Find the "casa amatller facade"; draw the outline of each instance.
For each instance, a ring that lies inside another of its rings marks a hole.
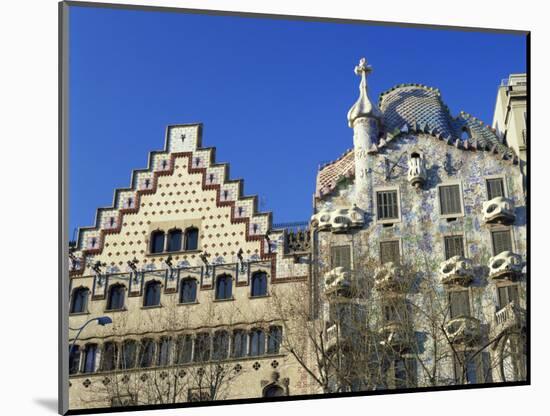
[[[230,179],[228,165],[215,160],[215,148],[203,147],[201,124],[175,125],[167,128],[164,150],[151,152],[147,169],[133,171],[130,188],[116,190],[112,207],[98,209],[95,226],[80,228],[77,241],[70,247],[70,344],[70,409],[267,397],[526,380],[526,259],[525,152],[518,154],[518,142],[525,148],[525,125],[517,127],[525,110],[525,76],[513,75],[499,90],[497,106],[499,129],[492,129],[464,111],[453,118],[437,89],[416,84],[399,85],[383,93],[376,104],[368,96],[367,78],[372,69],[363,58],[354,70],[360,78],[359,97],[348,113],[348,125],[353,131],[353,147],[318,170],[312,217],[307,226],[274,228],[270,213],[258,212],[256,197],[242,195],[243,182]],[[506,134],[504,126],[510,118],[517,121]],[[98,317],[108,317],[112,323],[97,325]],[[76,330],[92,319],[75,340]]]

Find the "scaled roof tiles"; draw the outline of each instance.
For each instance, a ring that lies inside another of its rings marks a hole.
[[[383,114],[383,120],[386,137],[378,144],[378,149],[384,146],[393,138],[401,134],[414,133],[422,133],[429,134],[459,148],[474,150],[486,150],[499,155],[499,157],[517,162],[517,156],[496,135],[494,130],[469,114],[462,112],[456,117],[452,116],[448,108],[441,99],[441,95],[438,89],[418,84],[400,84],[381,94],[379,100],[379,107]],[[354,177],[354,151],[350,149],[336,160],[320,167],[317,177],[316,197],[322,197],[332,192],[342,178],[349,178]],[[461,139],[464,130],[468,131],[468,140]]]

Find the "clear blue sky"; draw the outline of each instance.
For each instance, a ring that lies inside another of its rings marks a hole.
[[[162,149],[167,124],[204,122],[203,146],[217,146],[217,161],[231,163],[231,178],[245,178],[245,194],[259,194],[262,210],[272,210],[275,222],[300,221],[309,219],[318,163],[336,158],[352,145],[352,130],[347,127],[346,113],[357,97],[359,80],[352,71],[360,57],[365,56],[375,69],[369,80],[371,98],[399,83],[420,83],[439,88],[453,115],[462,109],[491,124],[498,83],[509,73],[526,71],[526,38],[521,35],[480,33],[347,24],[289,21],[274,19],[193,15],[177,13],[70,7],[70,229],[94,224],[96,207],[111,206],[114,188],[129,186],[131,170],[146,167],[148,151]]]

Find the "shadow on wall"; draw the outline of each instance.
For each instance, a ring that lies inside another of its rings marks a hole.
[[[50,411],[53,413],[57,414],[58,406],[58,402],[57,398],[34,398],[33,401],[37,404]]]

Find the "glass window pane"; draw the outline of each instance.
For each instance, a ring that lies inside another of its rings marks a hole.
[[[160,231],[156,231],[152,233],[151,244],[151,252],[154,253],[160,253],[164,251],[164,244],[165,236],[164,232]]]
[[[185,250],[196,250],[198,247],[198,229],[196,228],[190,228],[186,230],[185,237]]]
[[[181,249],[182,243],[182,231],[178,229],[174,230],[171,230],[168,235],[168,242],[167,251],[173,252],[182,250]]]

